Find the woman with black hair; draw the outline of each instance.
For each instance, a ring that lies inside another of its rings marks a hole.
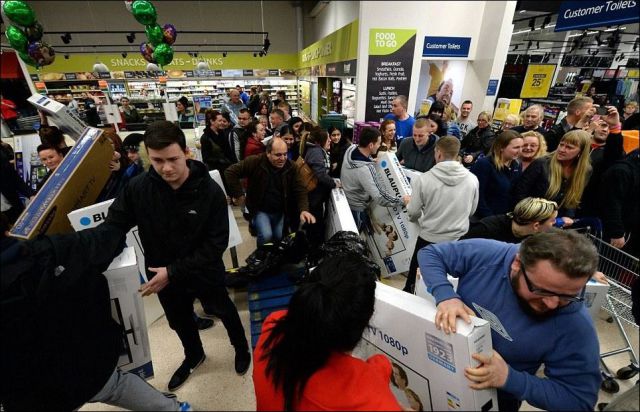
[[[334,126],[330,126],[328,129],[329,137],[331,142],[330,147],[330,161],[331,165],[330,172],[331,177],[339,178],[341,171],[344,155],[347,149],[351,145],[351,141],[347,138],[342,136],[342,130]]]
[[[288,310],[272,313],[264,322],[262,333],[254,353],[253,379],[258,410],[401,410],[390,389],[391,363],[384,355],[374,355],[366,361],[350,356],[374,312],[376,272],[365,257],[352,253],[323,260],[301,285],[292,297]]]

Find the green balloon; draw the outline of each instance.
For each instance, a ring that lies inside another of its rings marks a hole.
[[[157,24],[150,24],[152,25],[147,25],[145,31],[147,38],[152,45],[156,46],[163,42],[164,36],[163,29]]]
[[[23,62],[31,66],[38,68],[39,66],[35,60],[31,58],[28,54],[22,51],[18,51],[18,53]]]
[[[35,14],[29,5],[22,1],[18,0],[10,0],[4,2],[3,9],[6,16],[12,21],[20,25],[25,26],[31,26],[35,21]]]
[[[8,28],[5,33],[8,39],[11,46],[17,51],[26,51],[28,44],[28,40],[24,32],[11,24]]]
[[[131,7],[133,15],[138,22],[144,25],[151,25],[156,23],[157,14],[155,8],[151,2],[144,0],[135,0]]]
[[[172,47],[165,43],[162,43],[154,48],[153,56],[156,61],[160,66],[164,66],[170,64],[173,58],[173,51]]]

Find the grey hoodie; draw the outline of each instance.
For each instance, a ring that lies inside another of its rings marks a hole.
[[[351,145],[345,152],[341,170],[340,179],[351,210],[356,211],[363,211],[367,209],[368,205],[374,202],[384,207],[394,206],[403,204],[402,200],[389,193],[382,184],[373,160],[366,161],[352,158],[355,150],[357,150],[358,145]]]
[[[431,170],[411,180],[412,190],[412,196],[407,208],[407,212],[411,221],[417,221],[420,227],[420,237],[425,240],[434,243],[457,240],[467,232],[469,227],[469,218],[475,211],[478,203],[479,191],[478,179],[457,161],[443,161],[438,163]]]

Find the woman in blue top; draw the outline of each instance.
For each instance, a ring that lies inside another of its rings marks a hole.
[[[494,141],[490,151],[490,155],[479,160],[472,166],[471,171],[477,176],[479,183],[479,201],[475,216],[478,220],[488,216],[508,213],[511,209],[512,202],[510,193],[512,184],[521,173],[521,166],[517,159],[520,153],[523,144],[523,140],[519,133],[509,130],[501,133]]]

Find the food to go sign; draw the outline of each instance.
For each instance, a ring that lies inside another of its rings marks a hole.
[[[520,95],[520,98],[547,98],[553,78],[556,66],[553,64],[532,64],[528,66],[527,71]]]

